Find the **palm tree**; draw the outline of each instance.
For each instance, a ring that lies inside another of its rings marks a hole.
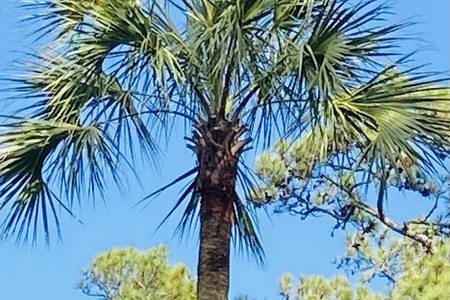
[[[29,20],[39,23],[36,33],[50,43],[38,53],[30,56],[23,76],[14,81],[18,99],[25,101],[20,115],[4,123],[0,139],[0,211],[4,212],[1,236],[35,240],[40,227],[48,241],[54,221],[59,232],[58,207],[70,213],[74,199],[83,198],[84,186],[93,194],[104,191],[108,173],[120,185],[119,172],[127,161],[124,151],[138,145],[144,156],[157,162],[158,136],[168,141],[171,126],[180,120],[193,129],[187,143],[197,156],[197,166],[173,182],[191,179],[175,206],[185,203],[186,210],[180,224],[181,229],[187,228],[198,214],[200,221],[200,242],[198,276],[198,299],[225,299],[228,295],[230,240],[234,235],[260,258],[263,254],[253,217],[251,203],[247,200],[254,191],[255,180],[241,158],[252,142],[265,147],[276,137],[295,139],[305,131],[313,131],[327,140],[324,145],[345,151],[342,143],[350,142],[359,146],[360,152],[352,154],[381,168],[387,163],[396,164],[399,157],[407,157],[432,173],[434,162],[442,162],[449,145],[448,121],[442,119],[442,105],[447,99],[441,96],[418,97],[417,91],[436,90],[439,80],[414,68],[407,68],[408,59],[396,52],[397,32],[408,24],[391,24],[382,21],[389,8],[367,0],[356,5],[336,0],[189,0],[160,2],[132,0],[44,0],[25,4],[33,11]],[[61,194],[56,193],[51,186],[60,186]]]

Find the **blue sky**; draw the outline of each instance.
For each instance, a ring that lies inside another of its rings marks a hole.
[[[181,241],[178,237],[171,237],[180,215],[176,214],[155,234],[155,229],[176,199],[177,189],[173,189],[154,200],[145,211],[130,208],[135,202],[188,169],[193,164],[193,158],[180,141],[183,134],[181,130],[173,135],[175,141],[169,144],[159,172],[152,171],[150,166],[140,165],[136,171],[141,177],[143,187],[136,184],[131,176],[129,188],[124,194],[112,189],[107,192],[105,204],[98,200],[94,209],[91,201],[86,199],[80,209],[76,209],[77,216],[83,220],[84,226],[62,213],[63,242],[55,240],[48,248],[41,242],[36,248],[18,247],[10,243],[0,244],[0,299],[17,300],[71,300],[88,298],[74,288],[81,277],[81,271],[87,267],[94,256],[110,247],[134,246],[143,249],[162,243],[169,244],[172,262],[185,261],[195,272],[197,257],[197,238],[192,236]],[[267,258],[267,265],[260,269],[248,258],[233,255],[231,271],[231,295],[248,294],[259,299],[272,299],[276,297],[277,280],[284,271],[309,274],[318,273],[330,276],[336,272],[332,259],[341,253],[343,234],[330,235],[333,222],[325,217],[303,221],[296,217],[275,215],[269,220],[262,215],[261,222],[261,231]],[[420,63],[429,63],[428,70],[450,71],[450,0],[397,0],[394,4],[395,14],[391,20],[401,20],[413,17],[418,24],[405,31],[409,36],[417,38],[405,43],[404,52],[422,49],[414,58]],[[2,75],[13,67],[12,61],[21,57],[20,53],[13,52],[36,48],[32,41],[23,39],[25,35],[33,29],[19,24],[19,19],[27,13],[16,7],[17,0],[2,0],[0,11],[0,71]],[[388,206],[395,213],[403,212],[405,206],[411,206],[407,200],[427,206],[426,201],[417,199],[397,200]],[[0,99],[7,95],[0,93]],[[0,110],[4,104],[0,102]],[[251,163],[251,156],[247,162]]]

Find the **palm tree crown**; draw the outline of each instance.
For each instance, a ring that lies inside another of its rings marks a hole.
[[[449,146],[449,121],[442,117],[448,99],[437,85],[440,81],[416,68],[407,68],[408,58],[396,52],[398,31],[409,24],[390,24],[384,19],[390,8],[371,1],[360,1],[357,5],[341,0],[183,0],[179,3],[131,0],[42,0],[24,6],[33,10],[31,20],[43,25],[35,33],[52,40],[42,51],[31,56],[24,75],[15,81],[21,97],[33,103],[21,111],[22,116],[4,124],[0,139],[0,211],[5,212],[1,229],[2,237],[35,238],[40,225],[49,240],[52,219],[59,226],[56,210],[58,206],[70,213],[73,200],[79,198],[86,185],[92,192],[105,189],[105,174],[110,172],[118,184],[120,166],[126,159],[122,153],[125,148],[138,144],[143,153],[155,161],[159,151],[155,137],[175,120],[181,119],[194,130],[188,145],[198,156],[197,167],[178,178],[194,177],[177,202],[189,202],[180,225],[187,226],[198,212],[205,228],[201,229],[202,238],[227,248],[230,243],[223,239],[234,230],[256,254],[263,254],[246,200],[254,189],[254,182],[242,164],[241,155],[254,139],[268,146],[272,138],[281,136],[295,139],[307,131],[318,154],[313,160],[324,159],[330,149],[346,153],[349,143],[357,147],[352,152],[358,164],[364,160],[373,168],[383,169],[386,164],[396,165],[399,157],[408,157],[428,172],[433,172],[436,162],[442,163]],[[218,226],[219,219],[230,225],[209,233],[207,227]],[[51,183],[61,186],[62,195],[52,191]],[[243,197],[236,192],[236,181],[243,187]]]

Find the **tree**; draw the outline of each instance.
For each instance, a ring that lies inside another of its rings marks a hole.
[[[354,235],[349,235],[347,253],[338,262],[340,267],[345,267],[347,272],[352,274],[362,272],[356,288],[345,276],[337,276],[331,279],[327,279],[321,276],[302,276],[295,283],[292,274],[285,274],[280,281],[280,292],[283,299],[293,299],[312,300],[316,299],[337,300],[351,299],[366,300],[390,300],[397,299],[401,300],[420,299],[434,300],[445,299],[450,293],[450,244],[448,240],[437,240],[435,252],[428,252],[427,248],[409,238],[393,239],[389,236],[382,234],[370,238],[359,236],[356,240]],[[376,276],[388,281],[389,289],[382,294],[372,291],[367,284]],[[355,248],[355,241],[361,245]]]
[[[321,299],[328,300],[383,300],[383,295],[374,292],[364,284],[359,284],[355,289],[346,277],[341,276],[337,276],[331,279],[327,279],[321,276],[311,275],[313,276],[301,276],[298,282],[294,282],[293,276],[290,274],[284,274],[280,281],[280,289],[281,299],[286,300],[302,299],[303,300],[317,300]]]
[[[450,294],[449,284],[450,272],[450,242],[449,182],[448,170],[444,167],[435,173],[424,172],[406,156],[397,158],[396,164],[389,162],[384,165],[385,170],[373,169],[368,163],[356,164],[352,157],[345,157],[337,150],[329,146],[321,157],[318,148],[326,146],[314,136],[318,133],[311,130],[303,139],[291,144],[284,140],[280,140],[273,150],[262,154],[257,161],[257,171],[264,183],[253,195],[255,201],[275,204],[275,212],[282,213],[287,212],[305,218],[326,215],[336,219],[335,229],[353,227],[354,232],[347,234],[347,253],[337,260],[337,265],[351,275],[360,274],[359,280],[356,284],[341,275],[328,279],[318,275],[308,276],[301,275],[296,281],[289,272],[280,279],[280,292],[283,299],[302,299],[306,300],[325,299],[331,300],[358,299],[366,300],[417,299],[444,299]],[[406,196],[411,203],[418,197],[429,201],[430,210],[415,210],[420,213],[416,218],[395,220],[383,206],[386,195],[380,194],[372,200],[366,190],[380,187],[383,183],[385,188],[380,191],[396,198]],[[368,284],[377,277],[388,281],[389,289],[383,294],[373,292]],[[425,97],[450,97],[449,91],[438,90],[434,91],[419,91],[415,94]],[[448,119],[447,105],[442,105],[442,111],[436,113]],[[349,142],[348,153],[357,152],[359,147]],[[397,82],[408,82],[407,78],[398,77]],[[401,234],[402,238],[393,239],[393,233]],[[386,172],[386,177],[379,173]]]
[[[263,153],[257,160],[257,173],[264,183],[252,194],[254,202],[275,204],[275,211],[279,213],[287,212],[305,219],[311,216],[326,215],[336,219],[334,230],[340,228],[345,229],[348,224],[355,228],[363,235],[379,230],[380,227],[387,228],[427,247],[429,251],[433,251],[435,237],[450,237],[450,211],[448,205],[450,200],[448,196],[450,175],[444,164],[440,166],[432,172],[423,169],[405,153],[384,160],[382,166],[376,166],[365,158],[360,158],[358,141],[346,141],[346,149],[344,153],[329,142],[334,143],[329,137],[323,138],[322,134],[329,135],[330,133],[311,130],[302,139],[289,144],[286,140],[280,140],[273,150]],[[408,197],[415,196],[430,201],[430,209],[426,211],[415,210],[420,214],[412,219],[394,220],[384,208],[384,203],[389,195],[396,197],[404,197],[406,192]],[[450,99],[450,91],[436,87],[435,90],[418,91],[413,94],[422,98],[435,97]],[[448,120],[447,102],[438,107],[440,111],[434,113]],[[395,80],[399,84],[410,83],[408,78],[400,76]],[[367,192],[370,188],[375,191],[378,187],[378,194],[371,200]],[[442,151],[448,151],[445,146]]]
[[[179,227],[182,231],[200,216],[200,242],[197,291],[199,299],[226,299],[228,294],[230,241],[233,234],[254,254],[262,260],[263,251],[253,220],[253,205],[246,200],[253,195],[257,181],[243,161],[243,154],[253,143],[267,147],[275,137],[297,139],[308,129],[312,130],[318,157],[308,157],[312,160],[322,159],[330,148],[380,171],[380,196],[385,191],[386,173],[383,166],[411,160],[423,172],[434,173],[434,163],[442,163],[447,154],[449,121],[441,116],[439,106],[447,101],[447,97],[418,95],[417,91],[446,90],[435,86],[439,79],[408,65],[408,59],[396,52],[399,31],[409,24],[392,24],[380,21],[390,12],[387,6],[371,1],[362,1],[358,4],[337,0],[269,0],[225,1],[183,0],[179,3],[129,0],[42,0],[26,4],[33,11],[31,20],[43,24],[36,33],[51,40],[49,44],[31,57],[22,76],[15,81],[18,98],[32,102],[4,126],[0,138],[0,210],[5,213],[2,229],[2,238],[37,239],[37,227],[42,226],[47,241],[50,235],[52,219],[59,231],[58,206],[70,213],[74,199],[83,199],[83,187],[88,186],[88,194],[104,192],[108,173],[119,184],[119,175],[138,146],[142,153],[157,162],[158,136],[169,141],[171,125],[180,121],[193,130],[187,144],[197,157],[196,166],[150,197],[183,180],[190,180],[173,209],[184,203],[186,210]],[[175,25],[171,18],[180,13],[186,18],[183,26]],[[351,144],[358,149],[358,153],[346,151]],[[54,186],[61,186],[61,195],[54,191]],[[122,153],[127,149],[132,153],[127,157]]]
[[[142,300],[153,299],[192,300],[196,299],[196,291],[195,286],[196,282],[185,264],[168,265],[168,249],[164,246],[158,246],[145,251],[139,251],[134,248],[125,248],[111,249],[95,258],[88,270],[84,272],[84,277],[79,286],[83,293],[98,299],[111,300]]]
[[[303,275],[296,279],[289,273],[284,274],[279,282],[280,300],[292,300],[296,299],[309,300],[321,299],[326,300],[368,300],[419,299],[436,300],[443,299],[450,294],[450,244],[448,240],[436,240],[436,251],[431,253],[419,243],[407,238],[396,239],[386,231],[379,231],[368,236],[348,234],[346,254],[337,260],[338,268],[344,268],[347,274],[361,274],[356,284],[341,274],[327,280],[321,275]],[[185,264],[169,265],[167,261],[168,252],[166,246],[158,246],[145,251],[139,251],[134,248],[125,248],[111,249],[96,257],[84,275],[79,287],[85,295],[98,299],[111,300],[170,299],[195,299],[195,280]],[[368,285],[376,276],[388,282],[388,289],[376,292]],[[235,299],[254,299],[246,295]],[[356,242],[359,246],[355,247]]]

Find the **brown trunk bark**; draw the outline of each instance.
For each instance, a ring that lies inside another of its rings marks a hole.
[[[226,217],[230,214],[230,205],[227,204],[224,198],[218,195],[202,198],[201,209],[201,235],[198,270],[198,300],[224,300],[228,299],[229,282],[229,262],[230,250],[231,222],[230,217]]]
[[[214,119],[200,123],[194,136],[199,160],[199,173],[201,200],[200,219],[201,226],[200,233],[200,247],[199,256],[197,292],[199,300],[228,300],[229,280],[229,269],[230,247],[233,213],[233,203],[235,192],[239,154],[245,142],[238,141],[239,136],[245,131],[242,127],[234,126],[229,121]]]

